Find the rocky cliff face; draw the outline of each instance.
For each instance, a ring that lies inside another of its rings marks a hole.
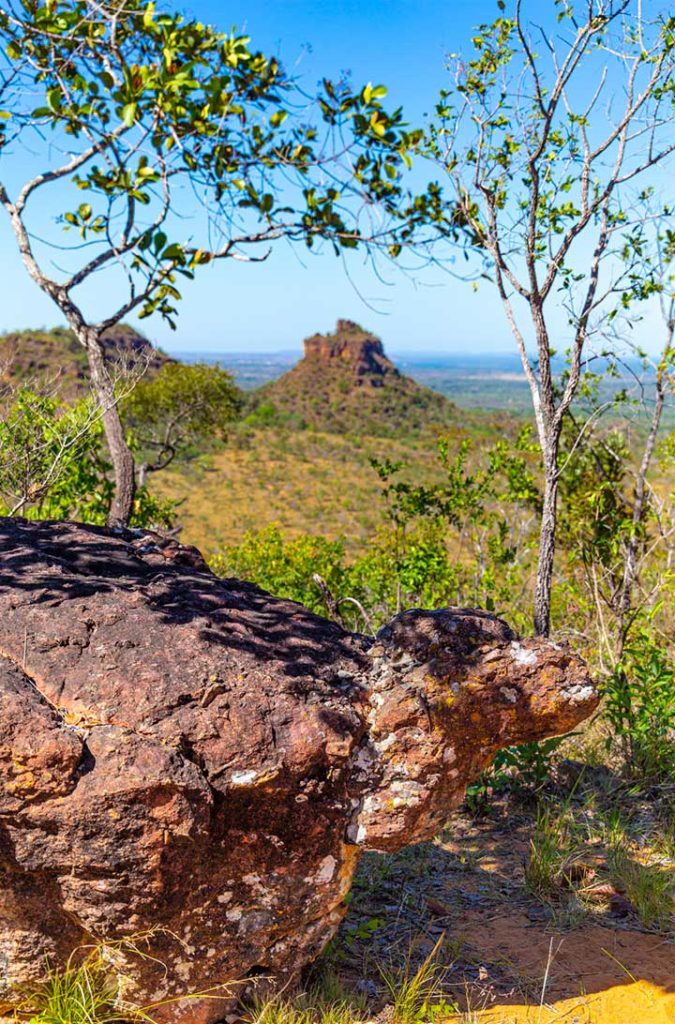
[[[240,581],[218,579],[205,570],[197,552],[144,535],[118,534],[91,527],[0,520],[0,1012],[11,1006],[14,987],[40,976],[46,959],[61,965],[76,946],[151,931],[151,959],[132,958],[125,966],[127,997],[143,1003],[168,1001],[153,1016],[204,1024],[222,1018],[226,1005],[218,999],[181,999],[229,981],[231,998],[246,979],[264,977],[281,986],[317,955],[339,926],[356,863],[364,849],[391,850],[434,834],[499,747],[567,731],[593,710],[597,697],[583,665],[567,648],[542,640],[519,640],[505,623],[483,612],[460,609],[404,612],[371,641]]]
[[[350,371],[355,375],[357,386],[364,382],[379,386],[384,375],[400,376],[399,371],[386,356],[380,339],[366,332],[357,324],[348,320],[338,319],[335,334],[316,334],[304,340],[304,356],[307,361],[326,366],[336,364]]]
[[[304,341],[304,358],[285,375],[255,392],[251,398],[252,408],[275,409],[280,418],[326,432],[342,433],[351,432],[383,436],[415,433],[448,425],[456,416],[455,406],[443,396],[403,375],[385,354],[381,340],[352,321],[339,319],[333,333],[312,335]]]

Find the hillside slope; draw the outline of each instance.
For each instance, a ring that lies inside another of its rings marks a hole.
[[[338,320],[335,333],[317,334],[305,340],[303,358],[285,375],[259,389],[251,396],[250,405],[258,422],[286,422],[294,426],[310,427],[329,433],[366,433],[372,436],[395,436],[417,434],[432,427],[442,428],[457,420],[458,410],[447,398],[402,374],[386,356],[380,339],[349,320]]]
[[[50,330],[26,330],[0,335],[0,381],[19,383],[34,383],[52,388],[65,398],[70,399],[80,396],[88,389],[88,367],[86,353],[71,330],[56,327]],[[107,331],[103,337],[105,353],[113,374],[133,372],[146,366],[149,373],[155,372],[170,359],[137,330],[129,325],[121,324]]]

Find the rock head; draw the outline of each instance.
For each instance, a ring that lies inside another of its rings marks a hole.
[[[338,927],[357,862],[363,849],[392,851],[437,832],[499,747],[568,731],[594,709],[598,697],[582,663],[568,648],[543,640],[519,640],[505,622],[483,612],[463,609],[403,612],[373,640],[347,632],[292,602],[277,599],[252,585],[211,575],[194,551],[155,538],[69,524],[1,520],[0,535],[0,1006],[10,1007],[15,987],[39,978],[46,960],[61,966],[76,947],[150,933],[152,957],[126,963],[127,997],[143,1005],[163,1003],[153,1016],[202,1024],[222,1018],[225,1004],[217,999],[184,998],[229,981],[231,998],[248,979],[263,977],[283,986],[319,953]]]

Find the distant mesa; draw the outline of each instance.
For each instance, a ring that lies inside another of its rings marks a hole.
[[[285,422],[292,426],[309,427],[327,432],[368,434],[390,436],[422,432],[430,428],[441,428],[457,418],[457,408],[442,395],[402,374],[385,353],[380,339],[353,321],[339,318],[334,333],[315,334],[304,340],[304,356],[288,373],[252,393],[251,404],[255,418],[272,423]]]
[[[399,437],[442,431],[460,418],[457,408],[446,397],[404,375],[386,355],[380,338],[349,319],[338,319],[334,332],[313,334],[304,341],[304,356],[288,373],[248,394],[248,408],[253,424],[317,430],[328,433]],[[56,328],[49,330],[27,330],[0,335],[0,381],[48,387],[68,401],[81,396],[89,391],[89,373],[86,353],[71,330]],[[151,376],[172,360],[132,326],[121,324],[104,334],[105,356],[114,376],[140,370]]]

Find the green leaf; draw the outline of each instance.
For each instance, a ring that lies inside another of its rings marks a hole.
[[[53,87],[48,90],[46,96],[48,106],[52,112],[58,112],[60,109],[62,98],[61,88],[57,87]]]
[[[122,111],[122,120],[125,126],[129,128],[132,127],[135,121],[137,112],[137,103],[133,102],[125,105]]]
[[[270,119],[270,122],[273,127],[279,127],[287,118],[288,114],[286,110],[280,110],[275,112]]]
[[[165,248],[161,255],[161,259],[164,260],[178,261],[182,259],[183,255],[183,247],[178,243],[173,243]]]

